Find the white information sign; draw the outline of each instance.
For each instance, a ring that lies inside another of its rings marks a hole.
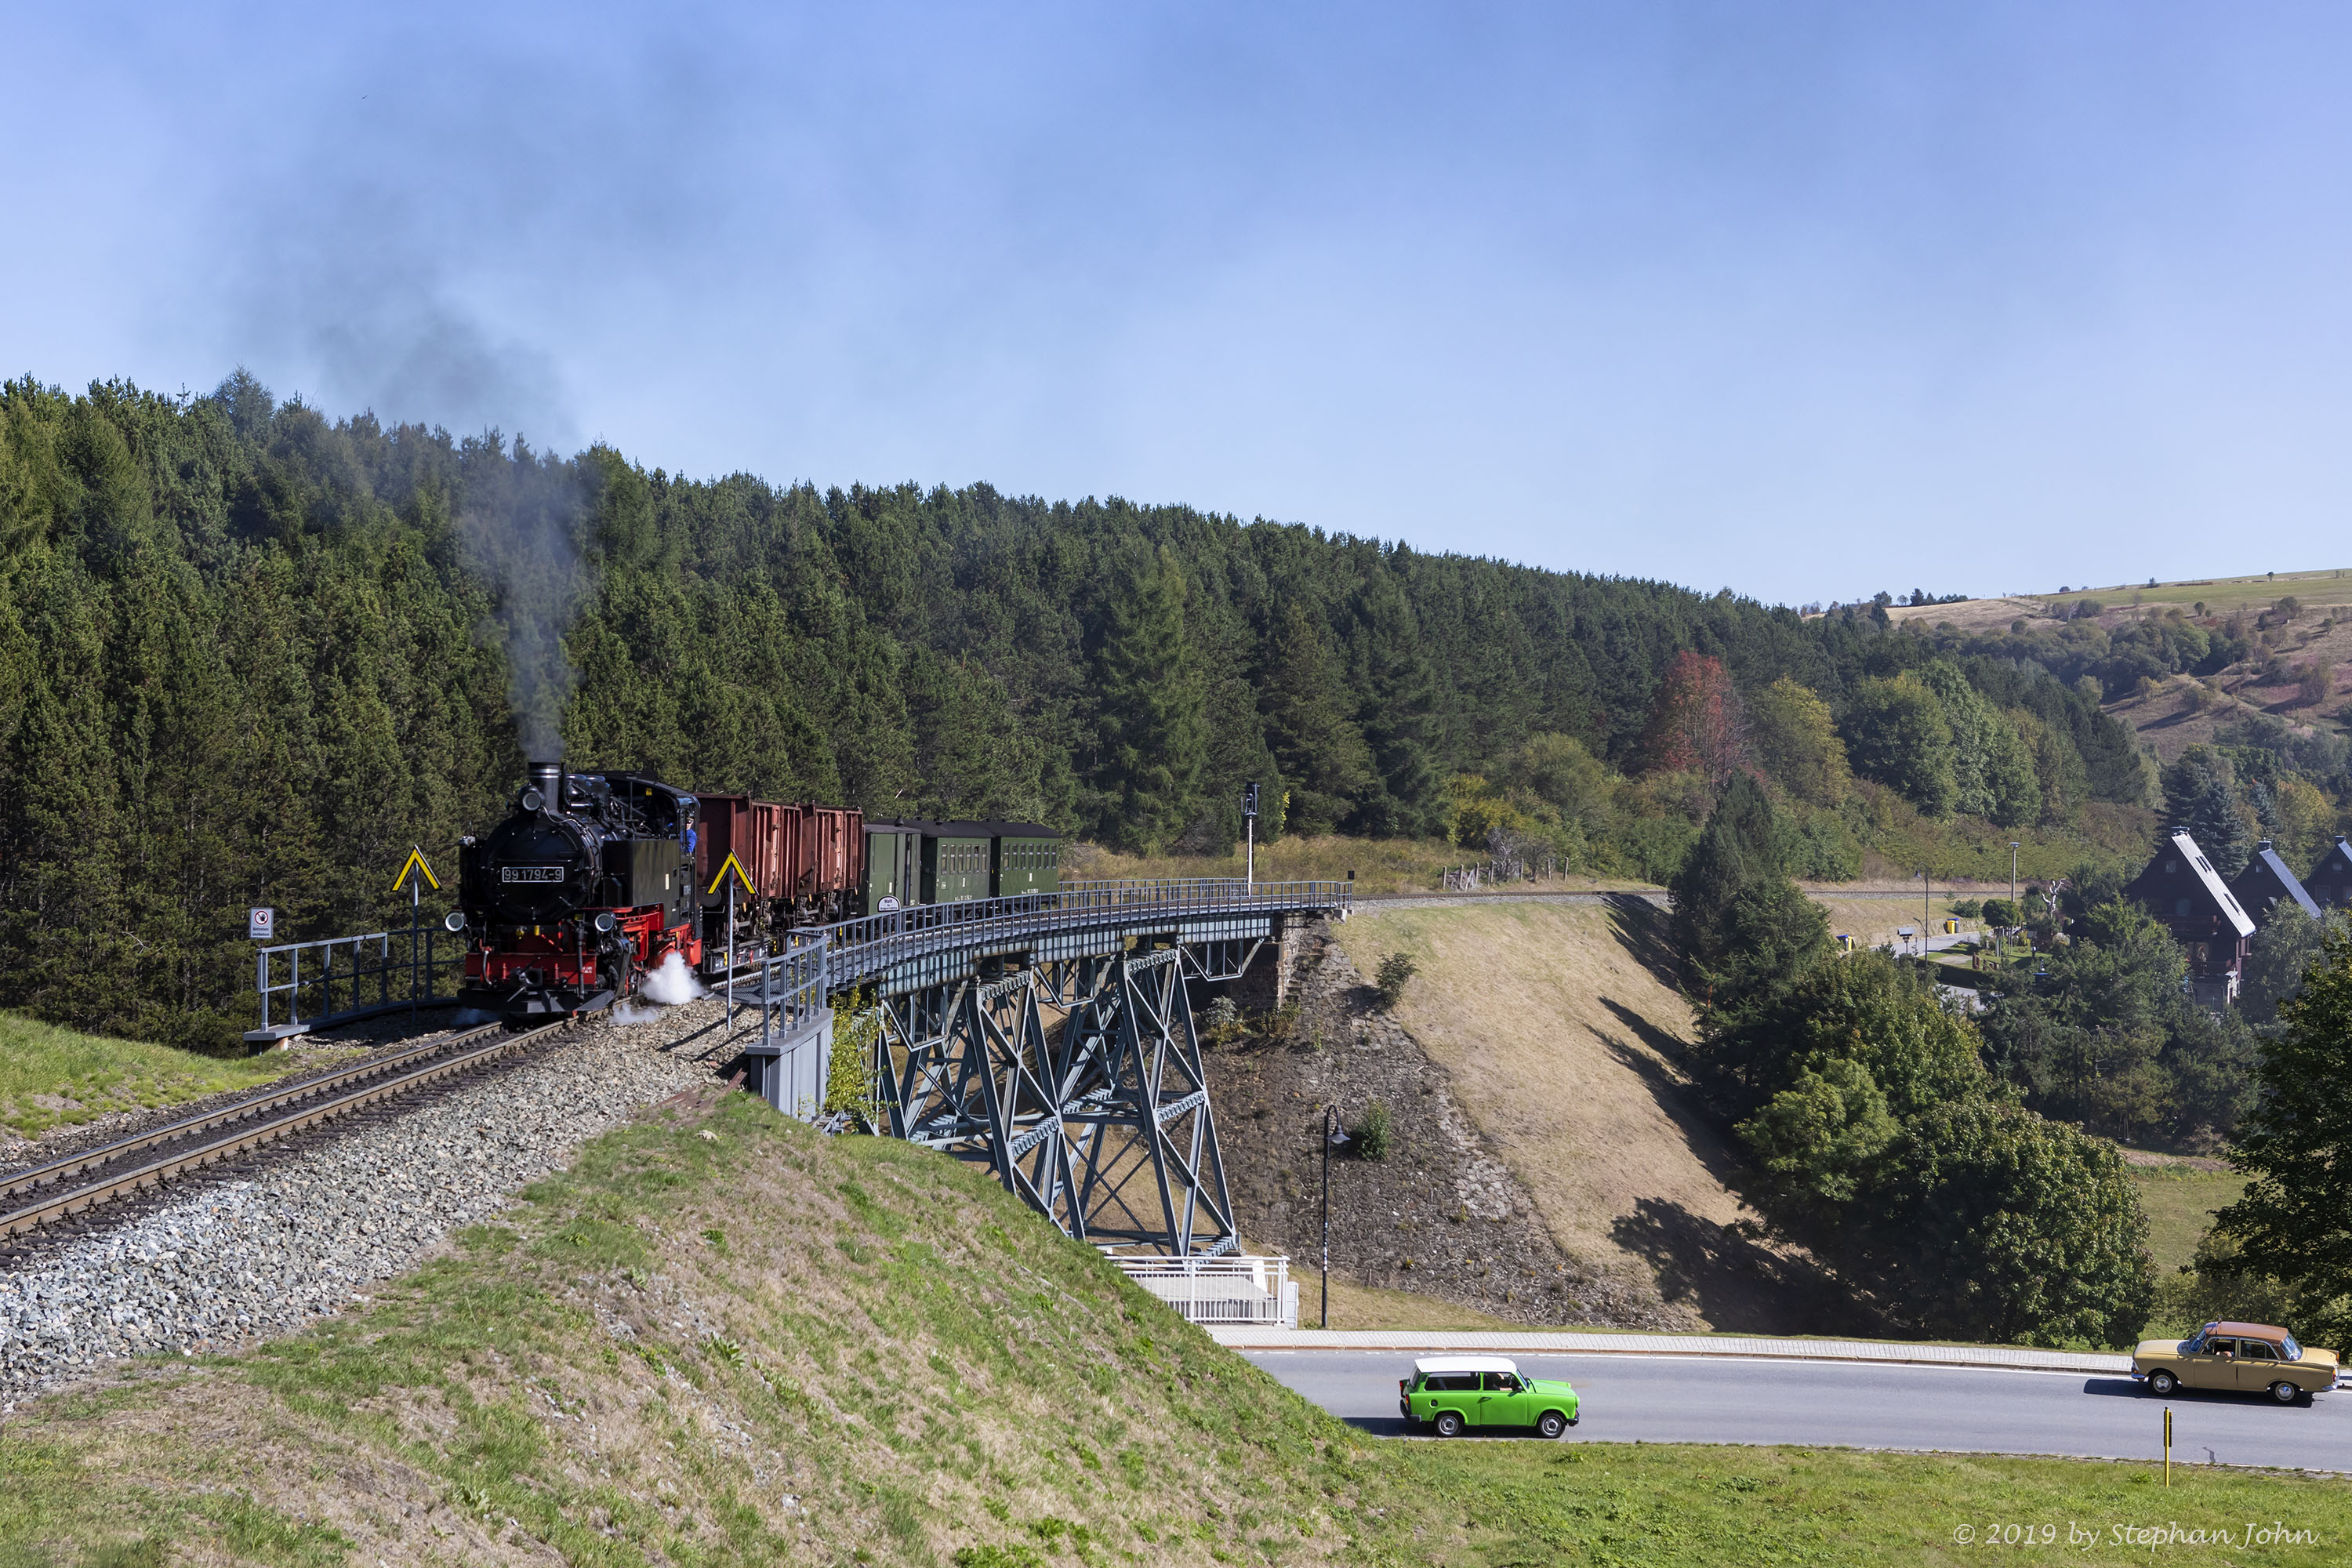
[[[274,936],[274,909],[267,907],[248,908],[248,936],[250,940],[262,941],[268,940]]]

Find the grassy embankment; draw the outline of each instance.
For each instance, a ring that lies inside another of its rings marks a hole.
[[[2126,1563],[2147,1552],[2104,1544],[2109,1525],[2282,1520],[2319,1543],[2237,1552],[2238,1563],[2330,1563],[2352,1529],[2352,1486],[2332,1480],[2199,1469],[2160,1493],[2150,1466],[1793,1449],[1487,1441],[1446,1445],[1372,1440],[1326,1416],[1178,1321],[974,1172],[900,1143],[820,1137],[734,1095],[703,1124],[678,1113],[604,1137],[505,1219],[339,1321],[246,1355],[152,1367],[24,1407],[0,1426],[0,1562],[179,1562],[951,1563],[964,1568],[1139,1563],[1720,1563],[1731,1540],[1744,1561],[1975,1563],[1984,1549],[1952,1545],[1958,1526],[2048,1526],[2062,1545],[2002,1551],[2004,1561]],[[2069,1525],[2099,1531],[2102,1545],[2066,1546]]]
[[[110,1112],[158,1108],[223,1091],[257,1087],[321,1059],[314,1053],[299,1057],[283,1053],[226,1059],[168,1047],[83,1034],[12,1013],[0,1013],[0,1125],[29,1137],[58,1126],[81,1124]]]
[[[2244,1189],[2245,1179],[2214,1161],[2135,1152],[2129,1153],[2131,1177],[2150,1226],[2150,1249],[2158,1268],[2159,1288],[2155,1311],[2144,1332],[2150,1337],[2187,1335],[2201,1319],[2192,1281],[2181,1274],[2211,1226],[2214,1212],[2234,1201]]]

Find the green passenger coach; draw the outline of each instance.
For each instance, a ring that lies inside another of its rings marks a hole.
[[[942,823],[927,825],[921,848],[922,902],[942,904],[989,898],[992,842],[988,823]]]
[[[864,824],[866,851],[864,911],[871,915],[920,902],[919,878],[923,822],[903,820],[867,820]]]
[[[1058,891],[1061,841],[1059,835],[1039,825],[1000,823],[991,825],[994,829],[993,897],[1012,897]]]
[[[1042,825],[1010,822],[940,822],[917,819],[868,819],[863,824],[866,839],[865,913],[875,914],[919,904],[944,904],[1058,891],[1063,839],[1057,832]]]

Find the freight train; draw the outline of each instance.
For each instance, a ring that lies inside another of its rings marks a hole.
[[[638,772],[570,773],[558,763],[535,763],[503,822],[460,843],[458,903],[445,924],[467,939],[459,1003],[519,1025],[600,1009],[632,995],[669,964],[709,976],[722,973],[730,952],[746,961],[792,930],[922,906],[1022,894],[1053,894],[1058,888],[1063,840],[1045,826],[1006,822],[867,821],[857,809],[686,791]]]

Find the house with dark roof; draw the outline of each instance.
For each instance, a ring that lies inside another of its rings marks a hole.
[[[2305,887],[2277,854],[2270,839],[2261,840],[2243,871],[2228,885],[2230,892],[2258,926],[2267,926],[2274,911],[2283,905],[2298,908],[2306,915],[2317,919],[2321,910]]]
[[[2306,889],[2317,905],[2324,909],[2352,908],[2352,843],[2344,835],[2336,835],[2331,847],[2314,867],[2308,878],[2305,879]]]
[[[2171,932],[2186,952],[2192,992],[2200,1005],[2217,1007],[2234,999],[2249,952],[2254,923],[2185,827],[2169,831],[2148,865],[2123,891],[2123,898],[2140,906]]]

